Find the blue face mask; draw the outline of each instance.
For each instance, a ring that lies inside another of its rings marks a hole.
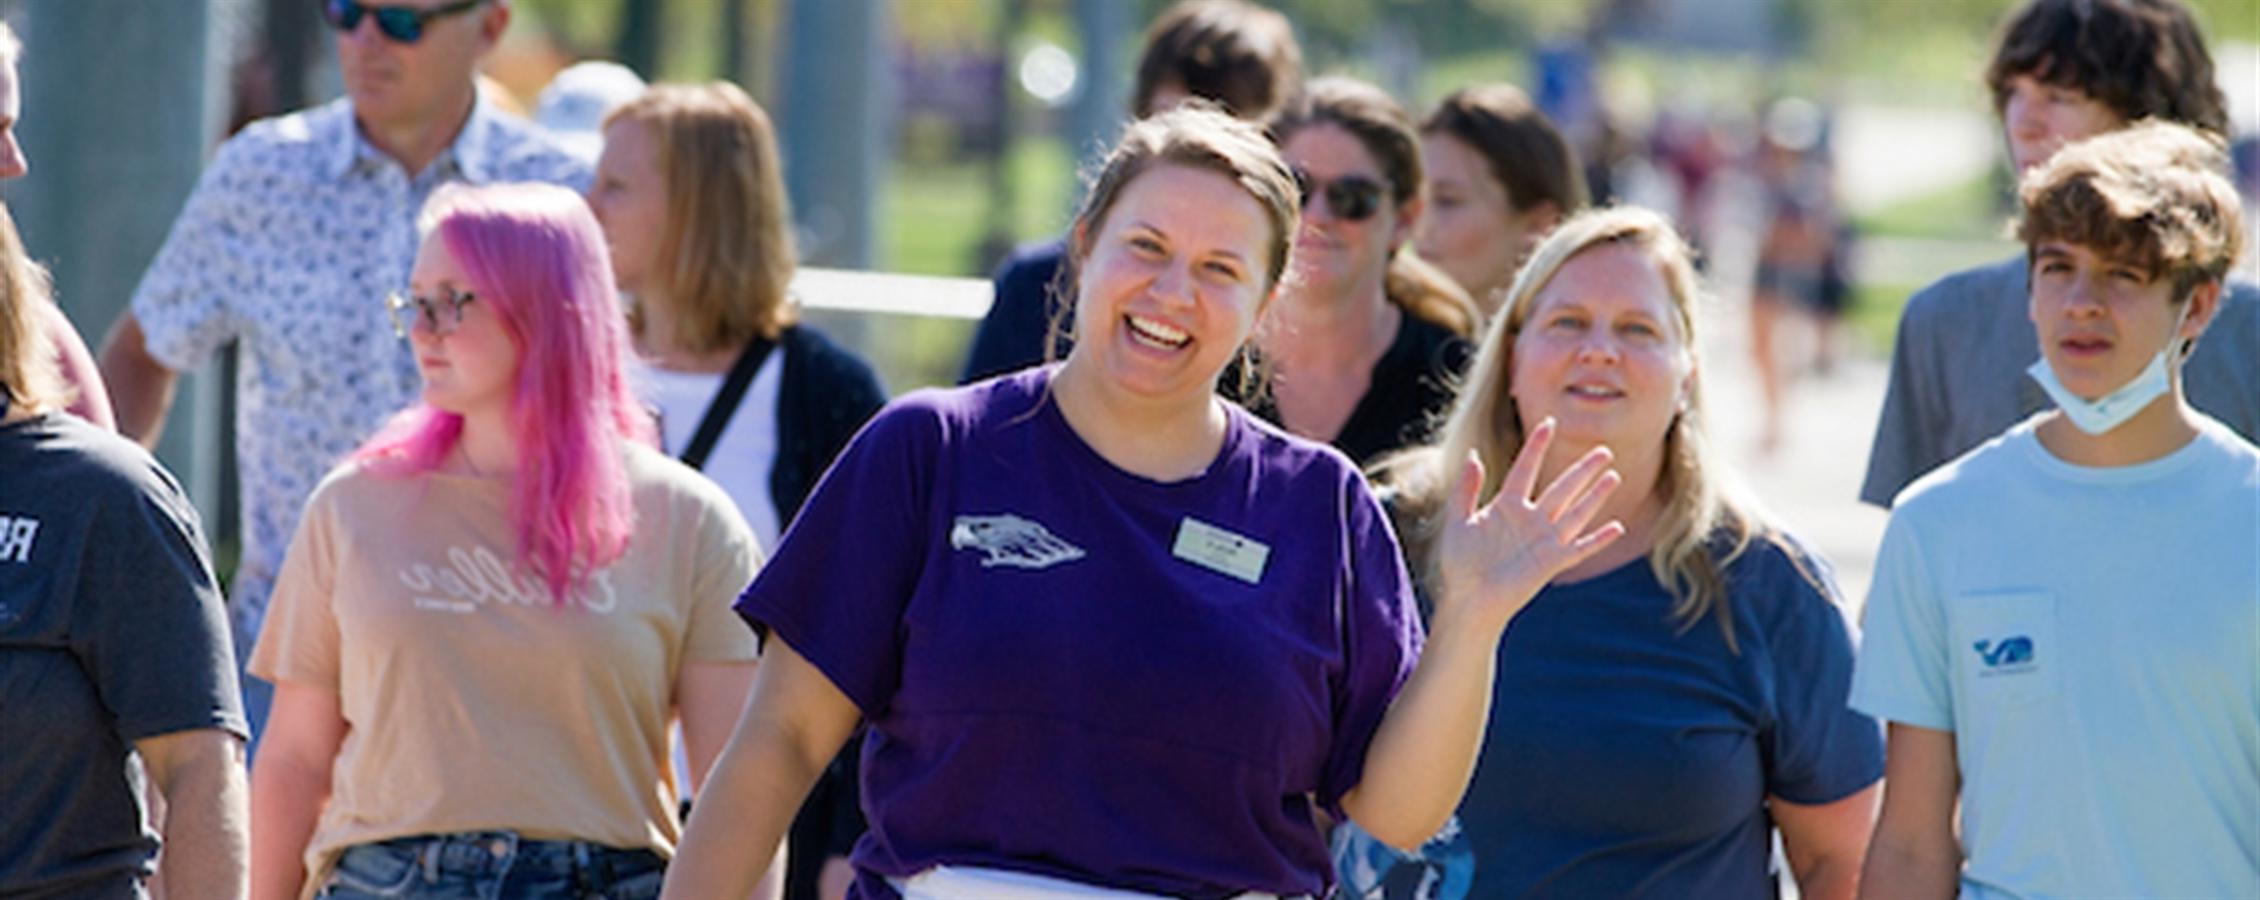
[[[2179,337],[2169,341],[2132,380],[2125,385],[2097,399],[2089,400],[2076,395],[2058,379],[2044,355],[2027,369],[2028,373],[2051,398],[2075,427],[2090,435],[2103,435],[2122,425],[2159,397],[2170,392],[2169,359],[2183,344]],[[2180,330],[2181,317],[2177,317],[2175,332]]]

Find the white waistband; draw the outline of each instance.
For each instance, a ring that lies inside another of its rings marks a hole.
[[[890,883],[905,900],[1170,900],[1162,895],[1100,887],[1041,875],[982,867],[935,866],[906,879],[890,879]],[[1234,896],[1233,900],[1284,900],[1277,895],[1251,892]]]

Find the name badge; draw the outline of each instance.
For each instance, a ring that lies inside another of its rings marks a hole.
[[[1266,544],[1221,528],[1187,517],[1181,521],[1173,550],[1175,557],[1252,584],[1258,583],[1268,559],[1270,549]]]

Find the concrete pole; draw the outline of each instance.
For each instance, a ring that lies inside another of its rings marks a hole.
[[[1139,31],[1132,13],[1137,5],[1116,0],[1073,0],[1072,9],[1081,50],[1078,96],[1069,110],[1066,135],[1071,157],[1080,166],[1087,165],[1116,139],[1129,112],[1130,68],[1134,63],[1124,52]],[[1071,202],[1081,200],[1077,191]]]
[[[777,93],[787,184],[800,234],[803,262],[812,265],[868,269],[877,256],[876,200],[884,180],[892,135],[886,125],[894,110],[894,58],[885,0],[787,0],[783,65]]]
[[[26,43],[20,74],[25,109],[18,131],[32,170],[4,190],[32,255],[51,267],[63,307],[91,345],[97,346],[130,297],[183,204],[223,127],[228,101],[226,51],[249,16],[246,0],[166,0],[159,11],[147,0],[0,0],[0,7]],[[216,364],[183,382],[157,454],[184,483],[208,523],[218,524],[223,495],[221,453],[225,424],[218,413],[225,383]]]

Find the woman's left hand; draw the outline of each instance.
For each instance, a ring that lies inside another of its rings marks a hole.
[[[1550,417],[1533,429],[1490,503],[1477,507],[1485,475],[1481,461],[1472,451],[1451,494],[1438,544],[1440,585],[1437,618],[1451,616],[1498,632],[1556,575],[1592,556],[1624,533],[1624,526],[1614,519],[1588,531],[1583,530],[1622,479],[1609,465],[1614,457],[1607,447],[1597,447],[1585,454],[1540,492],[1535,489],[1541,461],[1555,436],[1556,425]]]

